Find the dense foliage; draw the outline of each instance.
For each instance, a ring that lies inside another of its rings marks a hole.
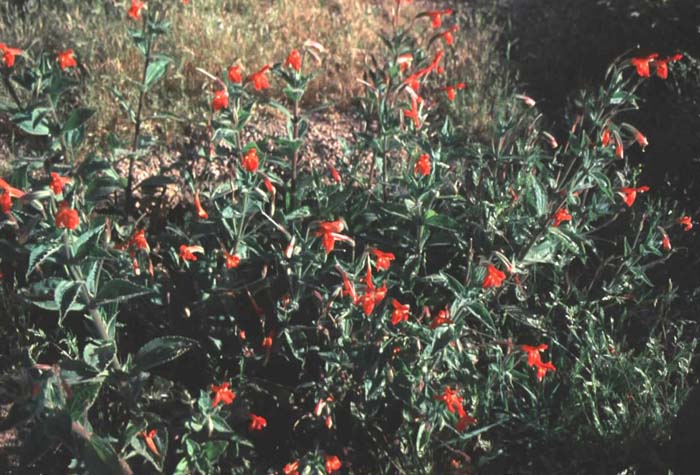
[[[619,116],[638,107],[637,89],[645,81],[665,81],[684,60],[681,55],[624,57],[612,63],[600,88],[581,93],[566,121],[566,133],[555,138],[532,98],[515,92],[496,106],[492,141],[474,141],[460,121],[461,96],[471,87],[454,76],[452,56],[460,46],[459,29],[451,8],[403,18],[400,2],[390,2],[392,22],[381,35],[387,49],[361,78],[366,92],[355,104],[361,125],[341,156],[309,163],[301,152],[314,110],[304,110],[303,99],[325,48],[311,39],[274,64],[231,65],[218,72],[197,71],[211,83],[211,95],[181,153],[140,181],[134,168],[166,150],[142,129],[145,121],[166,117],[165,111],[149,110],[149,95],[166,78],[173,59],[159,50],[159,41],[172,30],[165,14],[171,8],[197,8],[189,2],[132,2],[125,15],[126,31],[143,60],[143,75],[132,81],[135,91],[111,91],[133,126],[131,137],[109,132],[105,149],[84,150],[87,124],[95,112],[79,95],[88,78],[78,50],[25,51],[3,44],[2,79],[11,101],[0,108],[28,145],[0,187],[3,322],[9,330],[3,335],[15,373],[11,412],[0,427],[23,427],[23,464],[50,473],[304,474],[559,473],[613,473],[631,466],[663,469],[670,422],[687,394],[691,362],[696,352],[691,323],[677,317],[680,302],[666,264],[678,236],[698,225],[639,179],[641,168],[628,162],[627,150],[648,145],[647,136]],[[284,133],[249,141],[262,107],[272,108],[286,119]],[[264,96],[273,80],[282,85],[282,97]]]

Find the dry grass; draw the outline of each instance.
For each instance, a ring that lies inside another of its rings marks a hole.
[[[250,72],[268,62],[283,61],[291,48],[300,46],[307,39],[318,41],[328,49],[309,93],[310,102],[332,101],[344,106],[362,87],[358,81],[369,56],[382,48],[378,33],[390,24],[386,9],[395,4],[392,0],[193,0],[188,7],[174,1],[168,15],[174,30],[155,48],[175,58],[176,63],[164,83],[149,96],[148,111],[168,111],[190,124],[199,120],[210,99],[205,78],[194,70],[196,66],[221,75],[234,62],[243,66],[245,72]],[[99,109],[94,129],[119,131],[129,126],[108,88],[115,86],[134,101],[135,87],[132,79],[141,75],[142,60],[126,34],[127,27],[134,24],[124,17],[129,0],[79,1],[64,0],[50,2],[23,16],[11,15],[0,18],[0,40],[31,51],[35,55],[40,51],[54,51],[73,46],[91,77],[83,96],[85,102]],[[487,129],[493,101],[494,78],[495,50],[499,31],[493,24],[483,25],[483,17],[464,9],[459,44],[452,69],[471,85],[463,100],[467,118],[476,130]],[[428,7],[452,5],[462,2],[415,1],[404,10],[407,18]],[[166,122],[164,132],[167,137],[180,128]]]

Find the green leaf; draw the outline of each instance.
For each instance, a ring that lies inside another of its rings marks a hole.
[[[31,113],[25,112],[21,112],[16,114],[11,117],[12,122],[25,132],[31,135],[45,136],[50,134],[50,130],[48,120],[46,119],[46,115],[49,111],[43,108],[36,108]]]
[[[170,63],[172,62],[172,59],[166,56],[158,55],[159,56],[152,57],[147,69],[143,86],[145,91],[147,91],[164,76]]]
[[[523,258],[523,264],[547,263],[551,263],[553,260],[556,247],[555,243],[551,240],[546,240],[532,247]]]
[[[136,374],[143,372],[171,361],[179,357],[194,347],[198,345],[197,341],[189,338],[178,336],[168,336],[154,339],[144,345],[135,356],[133,361],[132,372]]]
[[[72,396],[66,403],[66,409],[73,420],[78,420],[92,407],[98,396],[102,385],[102,381],[92,381],[71,386]]]
[[[69,310],[74,309],[73,305],[78,297],[81,284],[77,282],[66,280],[61,280],[54,291],[54,300],[59,312],[59,323],[62,322]]]
[[[127,300],[153,293],[152,289],[134,284],[126,280],[118,279],[109,281],[101,288],[96,297],[96,305],[103,305],[109,303],[121,303]]]
[[[546,193],[543,187],[534,175],[528,175],[528,187],[532,193],[528,193],[528,199],[533,205],[538,217],[542,216],[547,213],[547,202],[548,202]]]
[[[82,452],[82,457],[85,464],[90,475],[123,475],[124,472],[117,454],[111,445],[104,439],[94,435],[85,442]]]
[[[66,121],[63,126],[62,132],[65,133],[77,129],[86,123],[94,114],[96,112],[95,109],[83,108],[73,109],[69,115]]]
[[[28,268],[25,277],[28,279],[33,270],[43,263],[47,259],[53,254],[61,249],[64,246],[61,244],[52,244],[48,245],[39,245],[33,248],[30,254]]]
[[[87,343],[83,351],[83,360],[88,364],[95,368],[98,371],[104,371],[113,360],[116,353],[116,348],[113,341],[102,341],[97,344],[93,343]]]

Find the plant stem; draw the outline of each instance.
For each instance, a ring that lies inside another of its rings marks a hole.
[[[296,203],[296,192],[298,168],[299,152],[299,148],[296,148],[292,157],[292,172],[291,195],[291,207],[294,208]],[[293,133],[293,140],[296,141],[299,137],[299,102],[298,100],[294,102]]]
[[[129,166],[126,197],[126,211],[131,210],[133,203],[133,173],[135,162],[135,154],[138,148],[142,121],[141,117],[146,91],[145,85],[148,68],[150,64],[152,47],[152,37],[147,35],[146,48],[146,52],[139,97],[136,115],[134,131],[134,136],[132,146],[132,151],[129,160]],[[147,17],[144,16],[142,32],[146,34]]]

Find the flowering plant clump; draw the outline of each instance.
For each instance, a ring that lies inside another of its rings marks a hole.
[[[175,473],[393,474],[464,473],[507,466],[507,472],[558,471],[601,473],[636,462],[624,447],[630,439],[660,442],[684,397],[696,342],[687,337],[688,324],[673,317],[678,299],[665,267],[677,235],[695,231],[694,221],[637,179],[640,171],[625,158],[624,149],[653,146],[653,130],[644,135],[619,115],[638,106],[636,91],[641,81],[666,79],[681,56],[628,58],[611,65],[599,91],[582,94],[561,137],[548,131],[534,99],[512,90],[497,112],[497,127],[488,143],[474,140],[453,124],[468,86],[454,73],[451,56],[460,45],[458,12],[449,7],[404,19],[400,1],[389,2],[392,23],[384,34],[387,52],[367,69],[357,110],[362,123],[340,157],[326,157],[318,164],[303,157],[314,110],[305,110],[304,96],[326,49],[314,40],[291,46],[286,58],[260,58],[260,64],[222,64],[217,72],[198,68],[209,94],[199,109],[201,138],[166,167],[140,180],[134,169],[165,148],[146,133],[144,110],[155,105],[147,96],[165,78],[174,59],[158,50],[158,39],[171,31],[164,14],[178,2],[133,1],[124,10],[124,27],[144,63],[134,97],[113,89],[134,130],[113,132],[103,149],[85,151],[86,128],[95,110],[80,103],[81,68],[79,47],[40,54],[34,45],[1,46],[4,76],[14,102],[2,110],[20,134],[42,138],[39,155],[18,160],[0,183],[2,299],[21,335],[14,342],[14,369],[22,372],[28,390],[17,395],[3,427],[22,427],[25,434],[22,464],[29,467],[57,466],[88,474]],[[283,134],[249,139],[262,106],[277,109],[286,121]],[[558,449],[579,446],[580,454],[561,460]],[[180,205],[170,206],[164,195],[176,188]],[[271,98],[272,82],[282,91]]]

